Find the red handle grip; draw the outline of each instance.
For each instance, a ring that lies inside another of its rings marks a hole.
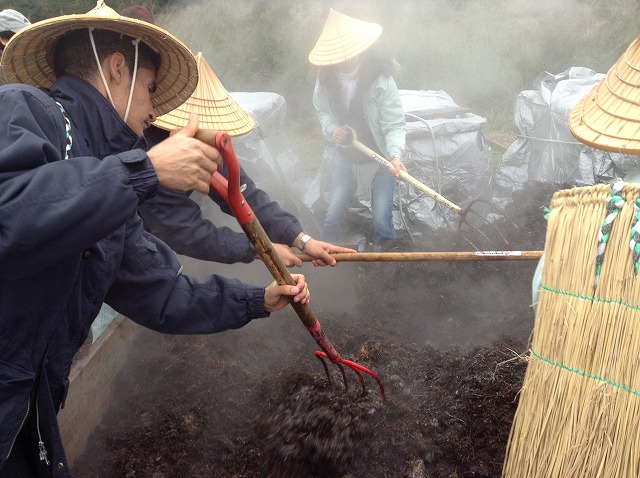
[[[253,211],[245,199],[240,189],[240,169],[238,161],[229,136],[226,132],[217,132],[215,138],[215,147],[221,152],[228,171],[228,180],[217,171],[211,177],[210,184],[226,201],[241,226],[248,224],[254,216]]]

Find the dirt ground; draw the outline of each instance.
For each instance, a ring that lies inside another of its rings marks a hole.
[[[341,264],[335,273],[352,274],[355,302],[342,313],[327,314],[321,303],[315,311],[330,339],[343,355],[373,370],[384,381],[386,402],[372,379],[365,377],[367,393],[363,395],[356,375],[347,370],[348,392],[333,366],[331,387],[319,362],[313,356],[314,344],[292,311],[240,329],[210,336],[175,337],[149,333],[132,353],[130,370],[119,379],[118,397],[73,472],[79,477],[167,478],[171,477],[280,478],[500,477],[508,436],[526,366],[524,356],[533,324],[530,286],[536,261],[502,261],[498,262],[441,262]],[[545,224],[542,211],[559,185],[531,184],[517,197],[512,215],[519,228],[504,224],[515,250],[541,250],[544,244]],[[409,246],[416,250],[461,250],[469,248],[454,235],[440,235]]]

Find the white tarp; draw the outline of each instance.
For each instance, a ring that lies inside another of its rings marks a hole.
[[[539,181],[581,186],[605,183],[622,176],[632,168],[640,163],[639,157],[606,152],[589,147],[576,140],[569,130],[568,119],[572,109],[606,75],[581,67],[574,67],[556,75],[545,73],[536,80],[536,90],[525,90],[518,94],[514,117],[514,131],[517,137],[505,153],[501,164],[496,173],[494,203],[504,207],[511,202],[513,193],[522,189],[526,181]]]
[[[470,112],[438,116],[436,111],[454,111],[457,106],[451,97],[443,91],[420,91],[400,90],[407,121],[407,148],[404,161],[410,174],[424,184],[458,206],[464,208],[475,199],[491,200],[493,167],[491,150],[484,134],[486,119]],[[457,229],[459,214],[406,183],[400,183],[399,190],[400,204],[410,232]],[[426,111],[430,111],[433,118],[420,120],[415,117]]]

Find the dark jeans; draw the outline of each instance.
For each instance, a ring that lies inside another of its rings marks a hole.
[[[343,239],[342,234],[343,224],[353,197],[357,188],[353,173],[353,162],[341,154],[337,154],[332,173],[332,180],[328,208],[323,227],[323,240],[330,242],[338,242]],[[394,194],[397,180],[384,166],[380,166],[372,182],[371,197],[372,219],[375,232],[375,244],[380,245],[391,240],[396,239],[397,235],[393,223]]]

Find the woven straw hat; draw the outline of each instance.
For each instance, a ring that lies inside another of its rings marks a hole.
[[[309,55],[310,63],[317,66],[327,66],[341,63],[358,55],[366,50],[377,41],[381,34],[382,28],[379,24],[366,22],[352,18],[331,8],[329,14],[319,39]]]
[[[56,40],[64,34],[73,30],[93,28],[114,31],[140,40],[160,55],[161,60],[157,75],[157,89],[151,98],[157,115],[162,115],[174,109],[185,101],[195,89],[197,82],[197,68],[194,56],[182,42],[165,30],[147,22],[121,16],[105,4],[103,0],[98,0],[95,8],[87,13],[60,16],[38,22],[21,30],[6,45],[1,61],[4,78],[7,83],[25,83],[39,87],[50,88],[56,79],[52,66],[48,60],[51,56]]]
[[[216,75],[203,57],[201,53],[197,53],[196,60],[199,77],[198,83],[194,92],[188,100],[177,108],[160,117],[155,121],[154,125],[167,130],[186,127],[191,113],[196,113],[199,117],[199,128],[225,131],[231,136],[238,136],[250,132],[254,126],[254,119],[239,106],[223,86]]]
[[[588,145],[602,150],[626,154],[640,155],[640,37],[638,37],[611,68],[603,80],[590,91],[588,95],[575,106],[570,114],[569,123],[570,130],[577,139]]]

